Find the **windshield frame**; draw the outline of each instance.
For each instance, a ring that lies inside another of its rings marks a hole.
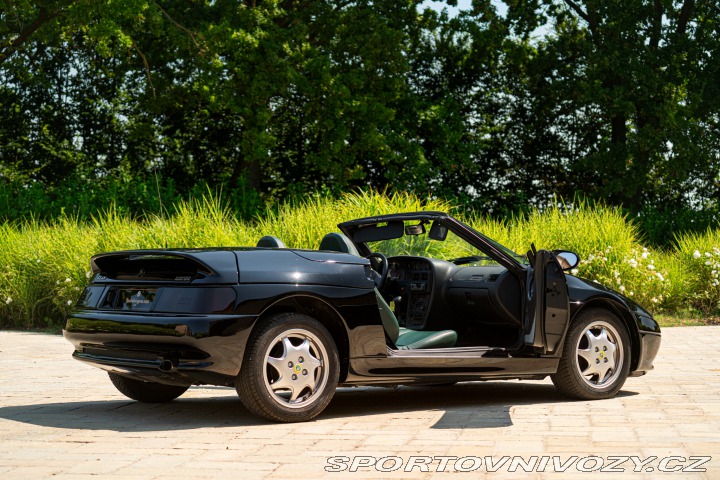
[[[342,222],[338,226],[354,243],[362,255],[366,256],[373,252],[365,242],[355,242],[353,237],[355,232],[362,227],[395,221],[436,221],[447,228],[460,238],[487,255],[517,275],[524,274],[530,266],[525,256],[519,254],[491,239],[464,223],[444,212],[428,211],[390,214],[373,217],[368,217]]]

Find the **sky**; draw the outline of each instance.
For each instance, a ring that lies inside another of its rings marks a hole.
[[[423,4],[423,6],[428,6],[439,11],[443,9],[443,8],[447,8],[449,13],[452,15],[456,15],[460,10],[466,10],[471,8],[472,0],[458,0],[457,7],[452,7],[448,6],[445,2],[441,1],[430,0],[426,0]],[[506,4],[498,0],[493,0],[493,2],[496,6],[499,13],[503,16],[507,8]]]
[[[457,7],[448,6],[445,2],[439,1],[430,0],[426,0],[422,6],[428,6],[434,9],[439,11],[443,9],[443,8],[447,8],[448,12],[452,15],[456,15],[460,10],[465,10],[471,7],[471,0],[459,0]]]
[[[448,6],[445,1],[437,0],[426,0],[421,4],[421,8],[428,7],[432,8],[438,11],[442,11],[443,9],[447,9],[450,16],[456,16],[460,11],[470,9],[472,5],[472,0],[457,0],[457,7]],[[546,37],[551,30],[551,25],[542,25],[532,32],[530,36],[535,39]],[[506,2],[499,0],[491,0],[495,6],[499,15],[504,17],[508,8]]]

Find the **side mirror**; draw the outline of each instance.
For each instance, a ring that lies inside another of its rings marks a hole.
[[[552,253],[556,256],[559,263],[563,270],[569,270],[576,267],[579,264],[580,260],[579,256],[575,253],[570,251],[560,250],[553,250]]]

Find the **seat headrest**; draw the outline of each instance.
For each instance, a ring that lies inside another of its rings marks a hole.
[[[344,235],[339,233],[329,233],[324,236],[319,246],[319,250],[333,251],[351,254],[351,255],[360,256],[360,255],[357,249],[350,239]]]
[[[278,238],[274,236],[263,236],[258,242],[256,246],[266,248],[287,248],[285,244]]]

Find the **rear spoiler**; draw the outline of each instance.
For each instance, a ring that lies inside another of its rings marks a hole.
[[[134,250],[104,253],[93,256],[90,262],[94,276],[90,283],[177,284],[238,284],[238,268],[236,255],[230,250]]]

